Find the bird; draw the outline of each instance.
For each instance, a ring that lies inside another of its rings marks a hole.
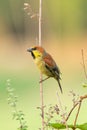
[[[61,79],[60,76],[61,73],[59,68],[54,60],[51,55],[47,52],[46,51],[42,46],[34,46],[27,49],[27,51],[31,53],[31,55],[33,58],[35,63],[39,69],[41,73],[47,76],[46,78],[41,80],[40,83],[46,80],[47,79],[51,78],[52,77],[57,80],[61,93],[63,93],[62,88],[60,82]]]

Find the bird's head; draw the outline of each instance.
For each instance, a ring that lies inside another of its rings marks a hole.
[[[34,59],[40,57],[42,57],[45,52],[44,48],[43,48],[40,46],[36,46],[32,47],[26,50],[31,53],[31,54]]]

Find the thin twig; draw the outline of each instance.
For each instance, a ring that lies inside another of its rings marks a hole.
[[[81,50],[82,56],[82,62],[84,63],[82,63],[84,71],[84,73],[87,80],[87,75],[85,63],[84,57],[84,53],[83,49]]]
[[[85,96],[80,96],[80,98],[78,102],[73,106],[68,115],[66,118],[66,120],[67,122],[71,114],[76,107],[79,103],[80,102],[81,102],[85,99],[87,98],[87,95],[83,95]]]
[[[44,104],[43,91],[43,85],[41,81],[40,86],[40,91],[41,103],[41,112],[42,124],[42,130],[44,130]],[[42,73],[40,76],[40,80],[42,80]]]
[[[67,117],[66,116],[66,120],[67,122],[71,114],[75,108],[78,104],[77,102],[71,109]]]
[[[80,100],[78,110],[76,116],[74,123],[74,130],[76,128],[76,124],[78,117],[80,111],[82,100]]]
[[[43,92],[43,86],[42,82],[41,82],[40,83],[40,90],[41,104],[41,110],[42,124],[42,130],[44,130],[44,105]],[[39,46],[43,45],[42,44],[41,37],[41,28],[42,30],[41,26],[42,20],[41,22],[42,16],[42,0],[39,0]],[[40,81],[43,81],[41,80],[43,80],[42,75],[41,73],[40,76]]]

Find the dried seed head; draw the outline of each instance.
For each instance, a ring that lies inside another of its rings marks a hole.
[[[29,6],[29,4],[28,3],[24,3],[24,6]]]

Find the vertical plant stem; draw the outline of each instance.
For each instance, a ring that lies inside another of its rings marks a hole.
[[[76,126],[76,124],[78,117],[80,110],[82,101],[80,101],[79,104],[78,110],[76,116],[74,123],[74,129]]]
[[[43,45],[42,44],[41,37],[42,27],[41,29],[42,25],[41,27],[42,21],[42,0],[39,0],[39,46]]]
[[[85,62],[84,57],[84,53],[83,49],[81,50],[82,54],[82,59],[83,65],[82,63],[84,71],[84,73],[87,80],[87,75]]]
[[[40,84],[40,91],[41,105],[41,110],[42,124],[42,130],[44,130],[44,105],[43,92],[43,86],[42,82]],[[41,37],[41,33],[42,29],[41,31],[42,18],[42,0],[39,0],[39,46],[43,45],[42,44]],[[42,74],[40,74],[40,80],[41,82],[42,80]]]
[[[43,91],[43,85],[44,84],[40,83],[40,92],[41,104],[41,112],[42,124],[42,130],[44,130],[44,104]],[[42,74],[40,74],[40,80],[42,80]]]

